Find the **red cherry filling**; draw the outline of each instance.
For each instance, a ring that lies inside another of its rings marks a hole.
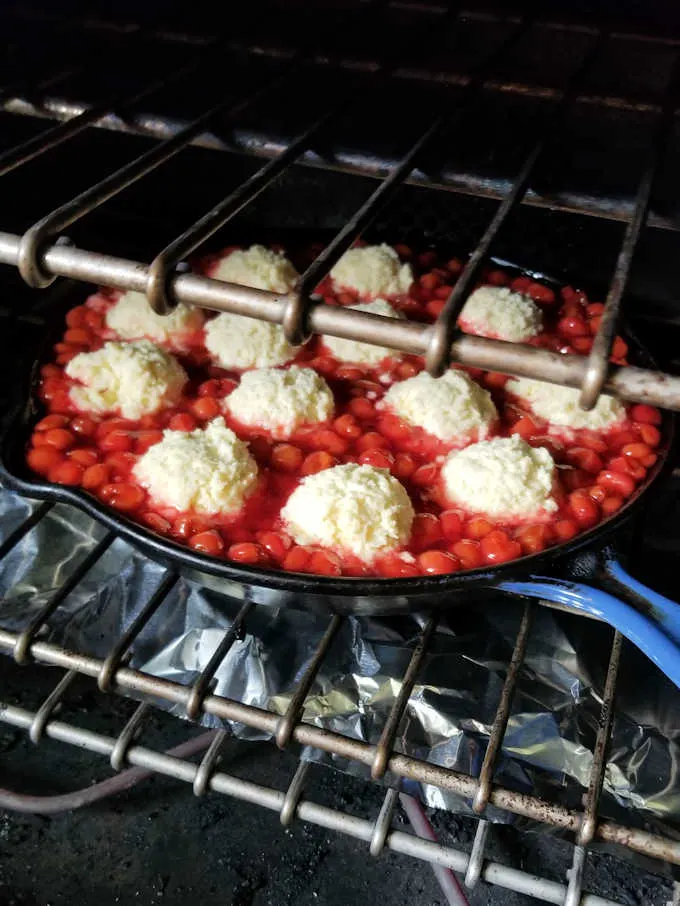
[[[549,434],[547,425],[521,409],[505,390],[506,376],[493,372],[467,371],[491,392],[500,414],[495,435],[518,434],[532,445],[548,447],[558,466],[556,497],[559,507],[548,522],[529,517],[510,525],[447,505],[440,481],[441,461],[450,448],[421,429],[407,425],[379,403],[390,383],[415,376],[424,366],[420,356],[394,356],[373,369],[333,360],[319,339],[312,339],[296,356],[295,362],[315,369],[327,380],[336,400],[334,418],[321,426],[307,426],[283,441],[226,421],[247,442],[258,465],[262,479],[237,518],[177,512],[153,501],[134,479],[133,466],[149,447],[161,440],[163,430],[193,431],[224,412],[222,402],[237,384],[240,376],[214,365],[204,347],[202,332],[185,339],[182,351],[172,350],[191,377],[180,404],[133,421],[77,411],[71,402],[64,367],[78,352],[96,350],[112,335],[105,325],[105,314],[118,294],[104,289],[67,313],[64,335],[54,348],[54,360],[42,367],[39,392],[46,414],[35,426],[26,458],[31,470],[51,482],[79,487],[151,530],[208,555],[251,566],[331,576],[375,575],[390,578],[439,575],[500,564],[566,542],[619,510],[656,462],[661,436],[661,412],[648,405],[630,406],[626,422],[605,434],[577,430],[568,441]],[[359,462],[388,470],[404,484],[416,512],[411,540],[404,551],[388,553],[370,565],[344,553],[296,544],[280,522],[279,511],[298,482],[306,476],[344,462]],[[544,331],[532,343],[565,352],[587,353],[602,314],[602,304],[589,302],[586,294],[570,287],[555,288],[493,268],[485,276],[485,282],[526,293],[544,308]],[[408,296],[393,300],[394,305],[415,321],[431,322],[438,315],[463,266],[458,259],[443,260],[432,251],[416,254],[406,245],[398,245],[399,255],[413,265],[416,278]],[[352,305],[360,301],[351,290],[336,291],[327,279],[318,289],[329,304]],[[613,350],[613,361],[625,361],[627,345],[618,337]]]

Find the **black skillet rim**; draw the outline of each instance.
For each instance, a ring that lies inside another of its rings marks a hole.
[[[74,505],[161,562],[174,564],[243,585],[284,591],[292,594],[343,597],[395,598],[434,595],[476,585],[495,585],[513,576],[530,574],[610,535],[631,517],[634,507],[650,488],[661,480],[670,466],[670,453],[675,441],[676,417],[675,413],[664,413],[662,430],[663,438],[658,460],[645,481],[617,513],[568,542],[498,565],[444,575],[415,577],[402,579],[333,577],[247,567],[199,553],[159,536],[123,515],[119,515],[82,490],[25,477],[21,473],[27,469],[22,459],[16,472],[11,464],[19,449],[25,450],[39,407],[34,395],[41,365],[53,338],[51,329],[45,337],[39,353],[31,364],[27,391],[23,390],[0,431],[0,475],[7,486],[29,497]],[[492,256],[489,263],[561,288],[567,282]],[[638,341],[625,331],[638,356],[653,364],[651,357]]]

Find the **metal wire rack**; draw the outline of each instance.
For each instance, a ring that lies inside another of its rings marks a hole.
[[[446,7],[420,7],[407,39],[393,42],[381,60],[349,60],[366,71],[358,86],[343,87],[276,156],[181,234],[147,265],[74,247],[62,233],[110,200],[172,159],[207,132],[216,119],[231,124],[287,82],[301,68],[333,65],[348,58],[341,43],[353,29],[386,26],[382,5],[362,4],[336,21],[332,15],[319,34],[334,35],[330,51],[318,54],[301,39],[294,48],[277,48],[277,67],[249,81],[241,95],[231,93],[168,135],[164,122],[156,123],[164,137],[155,146],[43,216],[22,234],[0,232],[0,262],[17,266],[24,280],[32,287],[47,287],[58,275],[145,292],[153,309],[162,314],[182,301],[220,311],[231,311],[281,324],[290,341],[299,342],[314,331],[359,340],[425,355],[428,371],[440,374],[450,360],[475,367],[547,380],[581,389],[582,406],[592,408],[603,389],[626,399],[680,408],[680,379],[645,369],[614,366],[608,362],[637,244],[647,220],[656,173],[664,159],[676,113],[676,71],[679,52],[675,49],[660,104],[653,105],[647,162],[643,168],[608,293],[600,327],[589,356],[561,355],[532,347],[459,334],[456,319],[495,241],[526,194],[539,164],[553,148],[564,127],[566,113],[581,96],[591,74],[602,61],[613,38],[604,30],[585,29],[586,46],[562,87],[552,91],[537,134],[435,324],[397,323],[368,313],[330,307],[314,299],[314,288],[417,168],[429,150],[461,127],[474,104],[534,25],[532,18],[507,19],[504,39],[480,49],[458,81],[463,86],[453,95],[309,268],[289,295],[278,295],[179,272],[177,266],[303,156],[322,134],[332,133],[341,116],[361,96],[374,92],[386,79],[399,77],[398,60],[415,42],[429,40],[435,47],[470,18]],[[195,59],[107,103],[87,106],[64,122],[4,152],[0,158],[0,175],[4,175],[72,140],[87,127],[148,101],[170,82],[179,89],[188,74],[206,67],[205,47]],[[261,44],[218,40],[208,41],[210,54],[263,52]],[[40,88],[63,76],[62,70],[37,83],[43,111],[51,112]],[[5,110],[31,112],[23,105],[7,101],[17,92],[5,91]],[[569,28],[550,22],[551,29]]]
[[[282,323],[290,339],[299,340],[312,330],[425,354],[435,374],[449,358],[463,364],[582,387],[584,405],[593,405],[602,389],[627,398],[680,409],[680,379],[638,368],[609,366],[609,354],[636,247],[644,225],[677,230],[674,220],[649,211],[652,189],[676,118],[674,71],[660,100],[620,97],[587,89],[588,78],[613,40],[651,41],[679,56],[680,43],[670,36],[631,36],[558,22],[542,23],[553,31],[583,35],[588,48],[564,87],[540,85],[505,78],[496,71],[533,25],[529,19],[505,17],[506,36],[493,50],[486,47],[465,70],[444,72],[400,63],[401,45],[380,59],[343,53],[341,43],[323,51],[185,32],[170,25],[149,29],[98,20],[70,22],[68,28],[105,34],[115,53],[130,40],[143,38],[200,50],[186,64],[109,102],[89,104],[57,96],[54,90],[76,72],[87,74],[94,61],[87,57],[5,86],[0,102],[3,112],[65,120],[0,155],[0,175],[6,176],[94,127],[134,133],[159,140],[149,151],[46,215],[24,233],[0,232],[0,262],[16,266],[30,286],[48,286],[57,275],[145,292],[158,312],[180,301]],[[304,703],[344,620],[333,616],[283,716],[212,693],[212,680],[256,605],[247,600],[197,680],[187,687],[128,667],[128,657],[145,625],[161,610],[178,576],[168,571],[142,611],[101,659],[64,649],[41,638],[45,626],[115,538],[108,532],[53,594],[27,628],[19,633],[0,628],[0,650],[20,664],[32,661],[61,668],[66,672],[37,711],[0,704],[0,721],[25,730],[36,744],[44,736],[105,755],[117,771],[129,763],[188,782],[199,796],[210,790],[280,812],[284,824],[296,817],[368,842],[373,856],[386,848],[463,872],[470,886],[480,879],[565,906],[605,906],[610,901],[582,892],[587,850],[597,840],[680,866],[680,842],[598,817],[623,640],[617,632],[613,638],[596,745],[583,809],[577,810],[500,787],[493,780],[532,624],[533,604],[526,604],[480,773],[476,778],[398,752],[397,734],[437,624],[436,615],[426,621],[377,744],[373,746],[303,722]],[[294,164],[331,167],[377,177],[376,165],[346,156],[324,161],[312,152],[316,138],[331,129],[360,93],[377,88],[385,78],[442,83],[455,89],[449,110],[434,119],[302,277],[297,291],[282,297],[177,271],[180,263]],[[149,705],[143,703],[115,740],[59,720],[54,715],[78,674],[95,679],[101,691],[173,703],[194,720],[203,714],[244,724],[271,736],[282,749],[293,742],[368,765],[374,778],[408,779],[450,790],[470,800],[480,818],[471,854],[415,837],[391,826],[398,798],[390,788],[375,822],[337,812],[303,797],[307,765],[302,764],[284,792],[233,777],[216,767],[224,732],[218,732],[199,765],[146,748],[135,741]],[[593,355],[588,360],[454,333],[455,319],[497,237],[521,202],[626,221],[623,240]],[[233,146],[210,131],[216,118],[234,122],[302,65],[361,72],[360,87],[341,93],[284,146],[245,140],[241,149],[272,158],[146,264],[86,250],[65,242],[61,233],[192,144],[233,151]],[[311,299],[315,285],[406,182],[489,195],[501,201],[435,326],[386,322],[371,315],[328,308]],[[538,162],[553,148],[569,108],[575,104],[646,114],[652,119],[648,161],[640,177],[634,205],[586,203],[574,194],[558,201],[529,190]],[[482,91],[541,97],[549,105],[542,127],[506,193],[462,179],[437,182],[416,169],[427,149],[463,121]],[[486,860],[489,823],[483,816],[490,805],[575,835],[573,866],[566,887]],[[238,97],[230,96],[187,121],[153,114],[153,96],[170,81],[177,86],[206,65],[206,48],[211,52],[273,59],[278,68]],[[432,5],[418,11],[418,32],[438,39],[487,15]],[[1,560],[51,511],[44,502],[0,546]],[[360,17],[384,15],[384,8],[362,3],[353,12]],[[398,12],[404,4],[386,4]]]
[[[540,798],[500,787],[492,782],[508,724],[516,682],[525,656],[535,605],[527,601],[501,692],[488,746],[477,778],[400,753],[396,746],[398,732],[439,618],[434,614],[425,621],[376,746],[302,722],[304,704],[345,618],[332,616],[312,658],[293,690],[285,713],[278,714],[212,693],[212,680],[234,643],[243,636],[256,603],[247,599],[200,674],[190,686],[170,681],[127,667],[129,656],[142,631],[163,606],[179,576],[167,570],[138,616],[112,644],[106,657],[98,658],[65,649],[40,638],[49,620],[91,570],[115,538],[106,532],[51,596],[26,628],[19,632],[0,629],[0,650],[20,664],[35,662],[62,668],[65,672],[37,711],[30,711],[5,703],[0,704],[0,721],[25,730],[36,745],[45,736],[107,756],[116,771],[130,764],[190,782],[197,796],[211,790],[280,812],[284,825],[297,817],[369,842],[372,855],[378,855],[384,847],[462,872],[471,887],[480,879],[551,902],[571,906],[603,906],[607,901],[582,891],[588,847],[595,841],[618,845],[674,865],[680,864],[680,842],[598,818],[598,812],[612,725],[617,676],[624,642],[617,632],[613,637],[590,778],[582,810],[572,810]],[[191,720],[207,714],[254,728],[273,738],[281,750],[295,742],[369,766],[373,779],[411,780],[440,787],[466,797],[480,818],[471,854],[391,829],[398,794],[391,788],[386,792],[384,806],[375,822],[345,815],[304,799],[304,780],[310,765],[302,762],[287,791],[272,790],[221,772],[216,765],[227,730],[218,731],[199,765],[150,750],[134,742],[150,705],[143,701],[115,740],[56,719],[56,712],[78,674],[95,679],[100,690],[178,705]],[[574,834],[576,844],[567,887],[486,861],[484,852],[490,825],[483,817],[489,805]],[[53,504],[41,503],[6,539],[0,549],[3,558],[49,513]]]

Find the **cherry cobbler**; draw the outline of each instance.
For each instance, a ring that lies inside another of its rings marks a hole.
[[[42,365],[39,394],[46,411],[33,430],[26,461],[33,471],[51,482],[78,487],[160,535],[208,555],[263,568],[337,576],[409,577],[451,573],[505,562],[568,541],[620,509],[656,462],[662,415],[649,405],[627,405],[604,395],[590,413],[579,409],[577,390],[472,369],[453,368],[436,380],[424,372],[423,358],[352,341],[316,336],[300,348],[289,345],[280,326],[230,314],[213,315],[182,304],[168,319],[154,315],[142,294],[101,289],[67,314],[65,331],[49,364]],[[539,346],[556,352],[588,354],[604,307],[568,285],[559,289],[493,268],[487,271],[461,312],[460,325],[466,332]],[[401,246],[360,246],[348,252],[316,290],[327,304],[355,307],[388,317],[434,322],[462,268],[461,261]],[[319,247],[289,258],[281,248],[229,248],[196,264],[203,274],[277,292],[287,292]],[[613,346],[613,361],[624,365],[629,350],[619,336]]]

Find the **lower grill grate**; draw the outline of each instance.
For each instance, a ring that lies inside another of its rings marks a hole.
[[[49,623],[73,621],[78,611],[59,617],[66,603],[116,540],[99,530],[57,586],[42,594],[42,602],[28,622],[14,617],[14,627],[0,629],[0,651],[21,663],[35,662],[59,667],[66,671],[38,709],[27,709],[8,703],[0,704],[0,722],[26,731],[35,744],[47,737],[106,756],[117,771],[129,764],[191,783],[197,795],[211,790],[282,813],[285,822],[292,816],[366,841],[375,856],[383,847],[461,872],[472,885],[479,878],[550,902],[599,906],[612,902],[582,892],[588,848],[604,842],[675,865],[680,864],[680,843],[668,837],[602,819],[599,814],[613,719],[617,676],[622,655],[622,638],[614,633],[583,807],[575,808],[492,783],[504,748],[512,704],[537,612],[533,604],[525,603],[509,661],[497,668],[505,678],[500,687],[486,749],[475,776],[401,752],[401,732],[425,658],[433,649],[438,616],[424,620],[405,669],[394,680],[397,690],[375,744],[303,720],[304,709],[347,620],[332,617],[285,697],[277,696],[277,711],[250,704],[245,687],[241,697],[226,697],[213,691],[214,679],[233,646],[245,636],[257,610],[267,605],[245,600],[227,629],[217,631],[221,638],[200,672],[178,682],[129,665],[129,659],[153,620],[158,634],[179,576],[160,568],[146,603],[115,640],[104,634],[96,656],[84,648],[74,650],[45,638]],[[325,755],[407,789],[415,784],[464,798],[480,816],[470,854],[392,829],[396,794],[389,788],[376,820],[353,817],[302,798],[310,763],[302,761],[287,790],[276,790],[231,776],[218,768],[217,759],[227,733],[219,729],[198,766],[175,756],[164,755],[135,742],[149,713],[150,701],[183,717],[211,719],[212,725],[240,724],[276,741],[279,748],[306,746],[309,758]],[[487,813],[498,816],[499,810],[574,834],[573,865],[567,887],[490,861],[484,856],[489,827]],[[58,719],[57,712],[79,674],[96,680],[100,690],[144,700],[116,738],[100,734]],[[6,559],[54,512],[50,504],[38,504],[11,529],[0,549]]]
[[[0,720],[8,725],[35,735],[41,725],[46,736],[56,741],[92,752],[109,759],[115,770],[131,765],[151,774],[155,773],[191,785],[196,796],[213,792],[278,813],[284,828],[296,820],[345,835],[367,844],[371,856],[378,857],[384,850],[447,868],[464,876],[466,885],[473,887],[480,881],[535,898],[541,902],[582,906],[616,906],[616,901],[580,891],[586,860],[579,861],[572,877],[579,879],[568,886],[492,860],[487,855],[489,824],[482,819],[478,821],[471,850],[442,844],[393,827],[395,812],[399,810],[396,791],[388,788],[381,808],[374,819],[360,817],[314,801],[306,792],[309,771],[316,769],[307,762],[300,762],[287,789],[275,789],[215,768],[215,762],[224,739],[224,730],[190,738],[183,748],[191,754],[210,744],[199,765],[176,753],[160,752],[135,742],[133,730],[137,730],[148,706],[141,704],[117,739],[47,716],[47,708],[32,712],[23,708],[2,704],[0,708]]]

